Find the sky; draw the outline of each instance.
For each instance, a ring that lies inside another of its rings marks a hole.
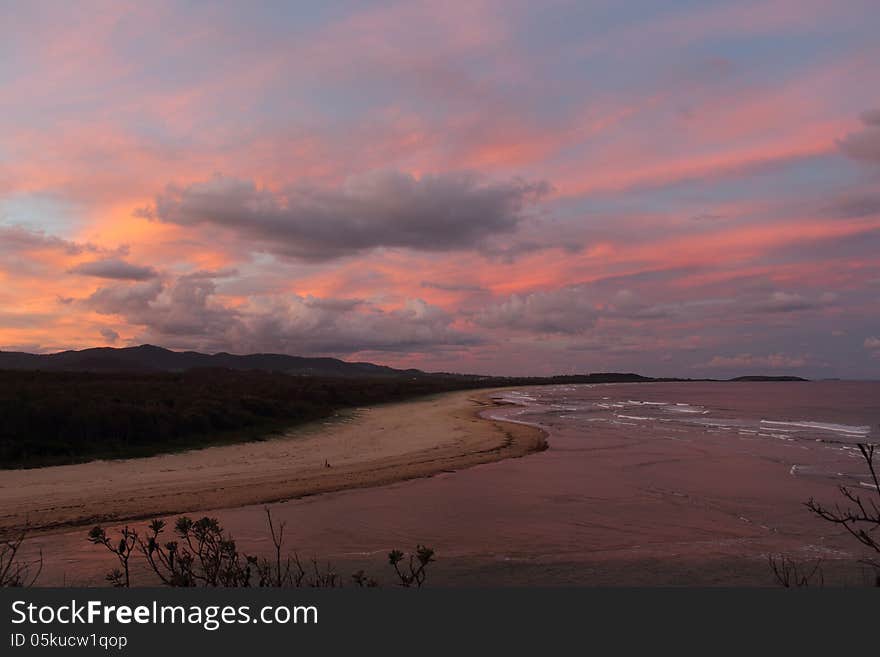
[[[664,376],[725,377],[746,373],[880,379],[880,11],[875,0],[604,1],[332,2],[0,2],[0,349],[36,352],[149,343],[175,349],[327,355],[421,369],[509,375],[625,371]]]

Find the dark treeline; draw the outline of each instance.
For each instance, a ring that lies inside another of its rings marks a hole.
[[[278,372],[215,370],[192,370],[181,373],[132,373],[0,371],[0,467],[30,467],[105,458],[140,456],[189,447],[252,439],[285,427],[326,417],[343,408],[407,399],[411,397],[482,385],[476,379],[448,377],[412,380],[403,378],[343,379],[291,376]]]
[[[260,370],[249,371],[214,368],[171,372],[87,372],[0,370],[0,468],[28,467],[77,462],[98,458],[116,458],[142,456],[180,449],[261,438],[291,426],[327,417],[345,408],[410,399],[424,395],[462,389],[560,383],[637,382],[661,381],[633,374],[606,373],[542,378],[509,378],[454,375],[411,375],[345,378],[299,376]]]

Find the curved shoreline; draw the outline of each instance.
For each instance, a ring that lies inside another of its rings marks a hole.
[[[546,449],[546,431],[530,425],[481,417],[480,412],[495,404],[490,397],[501,389],[456,391],[413,401],[357,409],[354,419],[294,429],[280,438],[121,461],[102,461],[0,473],[0,534],[26,529],[36,533],[49,533],[74,527],[273,502],[350,489],[385,485],[509,458],[515,458]]]

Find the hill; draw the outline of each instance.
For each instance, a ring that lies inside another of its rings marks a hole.
[[[729,381],[740,382],[760,382],[764,381],[777,382],[792,382],[796,381],[805,382],[809,380],[807,379],[795,376],[771,376],[751,375],[749,376],[742,376],[731,379]]]
[[[207,354],[191,351],[179,352],[152,345],[142,345],[137,347],[119,348],[106,347],[64,351],[52,354],[33,354],[21,352],[0,352],[0,370],[84,371],[94,372],[178,372],[206,368],[220,368],[239,371],[258,370],[296,375],[339,377],[425,376],[424,372],[417,370],[401,370],[365,362],[349,362],[327,357],[310,358],[280,354],[262,354],[236,355],[227,353]]]

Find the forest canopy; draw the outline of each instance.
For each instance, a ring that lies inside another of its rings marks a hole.
[[[286,427],[330,416],[342,408],[402,400],[432,393],[480,385],[477,380],[446,377],[433,379],[381,378],[340,379],[294,376],[273,372],[206,369],[175,373],[128,373],[0,371],[0,467],[32,467],[105,458],[143,456],[173,450],[259,438]]]

